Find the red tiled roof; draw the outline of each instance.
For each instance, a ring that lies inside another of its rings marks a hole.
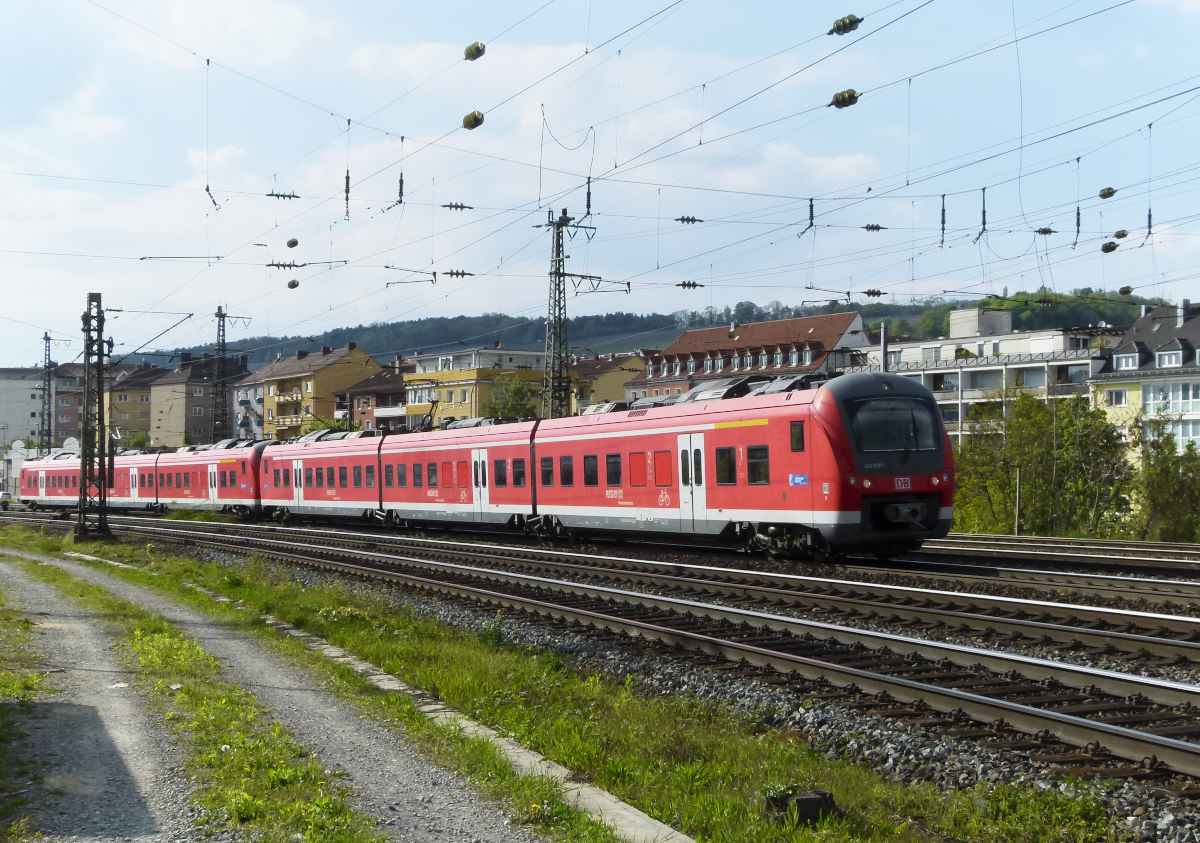
[[[663,351],[663,356],[667,358],[689,354],[703,354],[710,352],[771,348],[809,343],[813,348],[835,348],[858,315],[856,311],[835,314],[751,323],[738,326],[731,334],[728,325],[686,331]]]

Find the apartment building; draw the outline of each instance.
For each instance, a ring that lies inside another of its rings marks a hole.
[[[168,374],[171,370],[161,367],[144,364],[129,372],[118,372],[109,383],[104,394],[105,416],[109,428],[120,436],[120,440],[127,440],[130,435],[141,431],[151,436],[153,427],[152,412],[152,386],[160,378]]]
[[[348,343],[345,348],[337,349],[323,346],[319,352],[298,351],[294,357],[278,359],[236,383],[234,389],[262,384],[265,389],[263,404],[264,414],[264,438],[283,440],[299,435],[304,427],[313,422],[333,423],[336,409],[336,396],[351,386],[380,371],[382,367],[353,343]]]
[[[418,427],[431,412],[434,426],[441,426],[451,422],[483,415],[482,408],[496,396],[496,391],[517,380],[528,383],[534,395],[531,407],[535,413],[539,410],[545,355],[540,351],[504,350],[494,347],[430,354],[418,354],[410,358],[414,368],[413,374],[406,375],[406,421],[410,428]]]

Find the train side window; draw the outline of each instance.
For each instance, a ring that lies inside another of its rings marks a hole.
[[[507,487],[507,462],[503,459],[495,459],[493,465],[493,482],[496,487]]]
[[[748,482],[752,485],[769,485],[769,460],[768,445],[747,447]]]
[[[620,487],[622,482],[621,454],[606,454],[606,481],[608,486],[613,487]]]
[[[562,456],[559,460],[560,485],[564,487],[573,487],[573,456]]]
[[[323,467],[317,467],[315,470],[315,488],[324,488],[324,479],[325,473]]]
[[[513,459],[513,487],[525,487],[526,483],[526,460],[522,458]]]
[[[348,472],[347,467],[343,465],[338,467],[338,474],[339,488],[348,488]]]
[[[289,488],[291,484],[291,468],[283,468],[283,488]]]
[[[188,472],[183,475],[184,484],[184,488],[190,488],[191,473]]]
[[[680,477],[682,486],[687,486],[691,485],[689,465],[688,450],[684,448],[681,452]]]
[[[394,484],[394,470],[392,464],[386,464],[384,467],[384,484],[385,488],[393,488]]]
[[[468,479],[467,461],[458,461],[457,466],[457,484],[459,488],[464,488],[468,486]]]
[[[246,474],[246,464],[247,466],[246,460],[242,460],[241,463],[241,474],[244,475]]]
[[[302,469],[298,467],[293,468],[294,476],[294,486],[299,489],[302,485]],[[233,485],[233,472],[230,472],[230,480],[231,488]]]
[[[703,461],[701,449],[694,449],[693,452],[693,485],[698,486],[703,486],[703,472],[702,467]]]
[[[717,448],[715,452],[716,460],[716,485],[736,485],[737,480],[736,469],[736,448]]]
[[[396,479],[398,488],[403,488],[407,487],[407,465],[399,462],[396,466]]]
[[[413,477],[413,488],[421,488],[423,485],[423,466],[419,463],[415,463],[412,465]]]
[[[356,465],[352,467],[353,469],[353,483],[355,488],[362,488],[363,484],[363,471],[361,465]]]
[[[644,452],[635,452],[629,454],[629,474],[631,486],[645,486],[647,483],[647,473],[646,456]]]
[[[803,452],[805,449],[804,421],[793,421],[790,425],[790,443],[792,452]]]
[[[276,468],[273,473],[273,484],[275,488],[280,488],[281,484],[281,474],[280,469]]]
[[[479,488],[480,486],[480,478],[479,474],[480,460],[472,460],[472,475],[474,487]],[[485,461],[484,465],[486,465]]]
[[[165,487],[164,474],[159,472],[158,477],[158,485],[160,489]]]
[[[77,481],[78,479],[76,475],[72,475],[72,488],[77,488]]]
[[[304,470],[304,481],[305,488],[313,488],[314,483],[313,478],[313,469],[307,466]]]
[[[540,478],[540,483],[542,487],[552,487],[554,484],[554,462],[553,457],[541,457],[540,462],[541,471]]]
[[[175,488],[181,488],[181,473],[177,472],[175,474]]]
[[[166,475],[166,488],[170,489],[173,488],[172,483],[172,474],[168,472]]]
[[[431,462],[426,465],[427,471],[427,478],[428,488],[437,488],[438,484],[438,468],[437,463]]]
[[[584,473],[584,485],[592,487],[598,486],[598,459],[597,455],[585,455],[583,459]]]
[[[330,466],[326,468],[326,487],[330,489],[334,488],[334,467]]]
[[[671,452],[667,451],[655,451],[653,457],[655,484],[658,486],[670,486],[672,483],[672,471]]]
[[[367,465],[365,473],[366,488],[375,488],[375,475],[376,467],[373,465]]]

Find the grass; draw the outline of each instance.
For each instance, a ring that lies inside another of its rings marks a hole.
[[[203,510],[192,510],[177,509],[168,511],[164,519],[170,520],[223,523],[237,523],[236,516],[226,513]]]
[[[28,713],[32,701],[44,686],[46,673],[37,671],[38,655],[33,648],[31,631],[35,624],[11,608],[4,591],[0,588],[0,843],[28,839],[30,835],[28,818],[18,814],[26,803],[22,788],[33,771],[27,760],[19,757],[13,752],[12,743],[22,735],[19,725],[20,715]]]
[[[183,585],[190,581],[238,600],[255,613],[268,612],[378,665],[481,722],[503,732],[687,834],[703,841],[927,841],[942,836],[961,841],[1036,841],[1086,843],[1116,839],[1106,810],[1098,798],[1006,785],[951,792],[930,784],[897,784],[864,767],[828,760],[811,750],[800,735],[773,732],[721,706],[683,697],[658,698],[641,695],[632,677],[622,683],[576,671],[559,656],[503,646],[497,628],[474,634],[448,628],[381,599],[358,596],[341,587],[305,588],[272,576],[270,567],[252,563],[240,571],[127,546],[109,548],[112,558],[155,572],[154,578],[133,570],[116,574],[168,591],[196,605],[208,602]],[[473,776],[489,792],[507,799],[518,819],[529,821],[560,839],[585,839],[591,828],[574,827],[547,783],[516,778],[486,742],[468,741],[428,722],[405,697],[377,692],[363,679],[263,630],[250,613],[216,608],[209,602],[207,609],[275,641],[275,646],[327,673],[335,690],[380,720],[395,722],[428,751]],[[808,828],[792,828],[768,819],[761,810],[762,794],[793,784],[831,791],[845,815]],[[21,544],[32,539],[18,527],[0,531],[0,542]]]

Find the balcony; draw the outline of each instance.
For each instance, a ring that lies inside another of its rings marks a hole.
[[[278,416],[274,421],[275,427],[287,427],[300,426],[302,419],[301,415],[296,415]]]
[[[281,404],[286,403],[299,403],[302,399],[302,395],[298,391],[293,393],[283,393],[277,396],[277,402]]]
[[[237,404],[240,407],[248,407],[251,403],[249,399],[242,398],[244,399],[238,399]]]
[[[1065,396],[1070,395],[1085,394],[1088,388],[1086,383],[1064,383],[1050,385],[1049,394],[1053,396]]]
[[[333,417],[335,421],[338,421],[346,419],[349,411],[346,409],[336,409],[334,412]]]
[[[374,415],[376,419],[404,418],[407,414],[407,407],[403,405],[392,407],[382,407],[376,408]]]

